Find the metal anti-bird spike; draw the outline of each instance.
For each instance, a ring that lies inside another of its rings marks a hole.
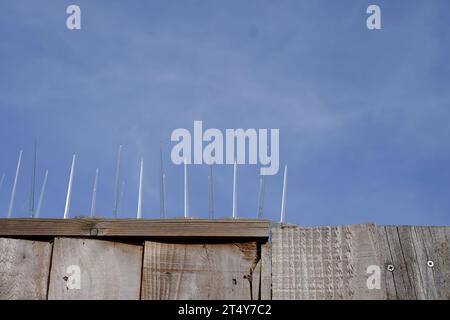
[[[163,160],[162,145],[160,145],[160,218],[165,218],[165,176],[163,164]]]
[[[92,197],[91,208],[90,217],[91,217],[95,216],[96,202],[97,192],[98,182],[99,170],[97,167],[96,171],[93,188]]]
[[[74,153],[72,160],[72,163],[70,173],[68,186],[66,200],[65,208],[64,213],[64,219],[67,219],[69,216],[70,204],[71,200],[72,188],[73,178],[75,166],[76,156]]]
[[[37,218],[39,217],[42,205],[45,191],[48,175],[48,170],[46,170],[44,177],[43,183],[42,185],[40,194],[36,211],[35,216],[35,218]]]
[[[116,219],[117,217],[118,205],[119,189],[118,191],[119,185],[120,175],[121,157],[122,149],[122,145],[119,145],[119,147],[117,157],[116,170],[115,179],[114,190],[113,209],[113,215]]]
[[[189,217],[189,208],[188,191],[188,186],[187,165],[187,161],[188,160],[184,159],[184,217],[187,218]]]
[[[32,170],[31,184],[30,193],[30,216],[33,218],[35,215],[35,190],[36,176],[37,156],[37,142],[35,139],[34,144],[34,148]]]
[[[258,218],[262,218],[263,216],[264,196],[265,190],[265,180],[263,175],[260,175],[259,184],[258,203],[258,209],[257,216]]]
[[[12,189],[11,195],[8,212],[8,217],[9,219],[12,215],[13,208],[16,190],[18,178],[20,170],[21,162],[23,151],[21,150],[20,149],[19,156],[16,170],[15,177]]]
[[[4,180],[5,180],[5,174],[3,173],[0,179],[0,194],[1,196],[1,192]]]
[[[142,201],[143,183],[143,173],[144,167],[143,169],[144,164],[144,160],[142,159],[141,158],[140,166],[139,183],[138,200],[137,219],[141,219],[142,217]]]
[[[232,211],[232,215],[233,219],[237,218],[237,164],[235,159],[233,169],[233,195],[232,200],[233,198]]]
[[[118,201],[118,205],[117,212],[118,216],[120,216],[122,212],[123,199],[125,187],[125,180],[122,180],[122,183],[121,183],[119,192],[120,194]]]
[[[213,187],[213,178],[212,165],[209,166],[208,183],[208,205],[209,217],[210,219],[214,219],[214,206]]]
[[[287,165],[286,165],[284,170],[283,187],[282,196],[280,218],[280,222],[283,223],[285,222],[286,204],[287,185]]]

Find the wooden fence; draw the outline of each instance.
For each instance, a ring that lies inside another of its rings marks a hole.
[[[0,299],[450,299],[450,227],[388,227],[372,225],[359,225],[305,228],[292,225],[271,224],[263,220],[220,220],[180,219],[168,220],[16,219],[0,219]],[[73,266],[79,269],[79,287],[72,288]]]

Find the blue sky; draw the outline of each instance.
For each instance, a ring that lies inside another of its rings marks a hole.
[[[97,209],[99,215],[111,218],[115,164],[118,145],[123,144],[123,177],[125,185],[120,217],[133,217],[136,213],[140,156],[145,159],[143,217],[159,218],[159,143],[163,142],[167,182],[167,216],[174,217],[183,215],[183,169],[170,163],[170,133],[177,128],[192,128],[194,120],[203,120],[204,128],[280,128],[280,162],[289,166],[286,221],[303,225],[330,225],[372,222],[380,224],[450,225],[450,26],[448,1],[370,1],[358,0],[336,1],[112,1],[2,0],[0,4],[0,176],[4,171],[6,179],[0,194],[0,217],[6,216],[19,149],[24,151],[13,217],[28,216],[33,140],[38,140],[37,190],[41,185],[45,168],[50,171],[41,217],[62,217],[72,154],[77,153],[71,216],[89,214],[95,169],[100,169]],[[259,167],[255,166],[238,166],[238,216],[251,218],[256,216]],[[190,166],[190,213],[197,217],[207,217],[207,166]],[[215,216],[231,216],[232,165],[214,168]],[[282,179],[282,169],[279,174],[266,179],[265,217],[279,220]],[[66,7],[70,4],[80,5],[82,13],[82,30],[70,31],[66,28]],[[366,28],[366,7],[377,3],[382,9],[382,30],[370,31]]]

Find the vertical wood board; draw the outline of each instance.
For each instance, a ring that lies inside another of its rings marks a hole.
[[[49,299],[62,299],[66,300],[79,299],[105,299],[109,300],[116,299],[140,299],[141,272],[143,247],[138,245],[132,245],[115,242],[99,240],[64,238],[56,238],[54,244],[51,273],[50,274]],[[75,273],[69,274],[67,270],[71,266],[79,267],[81,284],[80,289],[73,288]]]
[[[143,268],[142,299],[158,300],[165,299],[257,299],[254,286],[259,285],[255,279],[254,273],[257,268],[258,261],[257,246],[256,242],[222,244],[177,244],[146,241]]]
[[[7,299],[16,300],[21,299],[34,300],[36,299],[41,300],[46,299],[52,247],[52,243],[25,240],[0,238],[0,299]]]
[[[368,273],[368,267],[381,264],[375,241],[376,231],[374,225],[353,225],[350,226],[301,228],[296,226],[280,226],[272,229],[272,291],[273,299],[304,299],[311,300],[334,299],[383,299],[385,295],[385,286],[374,290],[367,287]]]
[[[450,257],[449,232],[450,228],[442,227],[433,227],[387,226],[385,227],[378,227],[378,232],[380,244],[380,253],[381,253],[387,291],[387,299],[400,299],[404,300],[417,299],[450,299]],[[388,266],[393,266],[393,270],[388,271]]]

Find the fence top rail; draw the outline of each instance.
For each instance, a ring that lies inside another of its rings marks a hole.
[[[255,219],[175,219],[94,219],[81,218],[67,219],[18,218],[14,219],[0,219],[0,236],[65,236],[110,237],[158,237],[165,238],[169,237],[218,238],[268,238],[270,231],[270,224],[269,220]]]

